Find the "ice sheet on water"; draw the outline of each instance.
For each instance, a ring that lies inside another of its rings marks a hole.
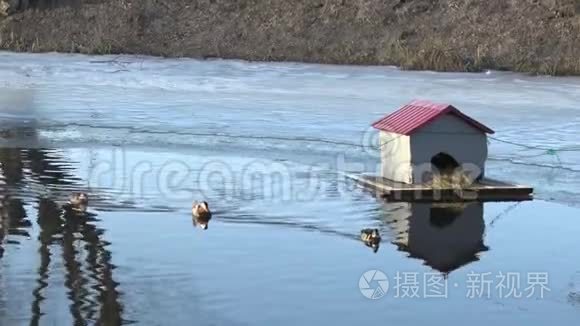
[[[451,103],[496,130],[494,137],[508,142],[490,141],[489,175],[532,185],[539,190],[540,198],[564,199],[580,192],[580,148],[578,136],[580,125],[580,78],[530,77],[512,73],[468,74],[458,73],[404,72],[392,67],[362,67],[284,63],[252,63],[222,60],[203,61],[187,59],[166,59],[138,56],[93,56],[50,54],[20,54],[1,52],[0,60],[0,102],[13,104],[1,106],[0,119],[24,117],[17,108],[32,105],[39,135],[57,147],[80,146],[84,144],[200,148],[237,155],[262,155],[310,163],[325,158],[331,161],[346,153],[351,160],[378,163],[377,153],[365,153],[361,147],[369,138],[371,122],[414,98],[423,98]],[[24,90],[34,95],[31,103],[14,100]]]

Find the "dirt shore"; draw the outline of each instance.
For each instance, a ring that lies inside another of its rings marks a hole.
[[[119,53],[201,58],[214,57],[266,61],[292,61],[343,64],[396,65],[406,69],[446,71],[480,71],[486,69],[508,70],[553,75],[580,75],[580,0],[313,0],[86,0],[82,1],[0,0],[0,2],[12,2],[12,9],[7,10],[8,16],[0,19],[0,49],[36,52],[52,51],[100,54]]]

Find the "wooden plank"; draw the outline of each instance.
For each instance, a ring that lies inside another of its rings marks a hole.
[[[533,199],[533,188],[528,186],[511,184],[503,181],[491,179],[484,179],[477,183],[467,188],[462,189],[458,188],[434,188],[423,185],[410,185],[392,181],[378,176],[368,175],[359,175],[343,173],[346,178],[353,180],[366,189],[372,191],[374,195],[381,197],[390,201],[520,201]]]

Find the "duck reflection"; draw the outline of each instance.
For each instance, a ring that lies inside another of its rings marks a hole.
[[[465,265],[478,260],[480,253],[489,250],[484,241],[485,223],[483,217],[483,203],[475,202],[473,203],[402,203],[400,208],[391,213],[386,217],[389,226],[394,234],[393,242],[400,250],[408,253],[409,257],[421,259],[427,265],[440,272],[447,274]]]

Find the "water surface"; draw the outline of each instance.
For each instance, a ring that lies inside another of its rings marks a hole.
[[[575,249],[580,248],[579,183],[580,79],[531,77],[508,73],[462,74],[399,71],[393,68],[324,66],[130,57],[94,57],[73,55],[0,53],[0,211],[2,219],[0,257],[0,325],[105,324],[135,323],[147,325],[183,324],[222,325],[286,325],[324,323],[340,325],[383,322],[405,324],[459,322],[486,326],[489,322],[543,325],[555,318],[563,324],[576,324],[580,318],[580,267]],[[336,171],[374,171],[378,162],[370,123],[415,97],[447,101],[497,130],[490,142],[489,176],[534,185],[538,196],[534,202],[446,205],[384,203],[346,182]],[[366,299],[359,289],[359,279],[368,270],[380,270],[387,275],[390,286],[379,300]],[[87,191],[92,199],[88,215],[81,219],[69,216],[61,208],[71,191]],[[192,200],[207,200],[216,214],[207,231],[194,228],[190,213]],[[361,228],[379,228],[384,240],[376,253],[357,239]],[[426,279],[443,275],[447,290],[444,297],[433,297]],[[547,276],[545,295],[525,291],[537,276]],[[509,273],[513,284],[500,282]]]

